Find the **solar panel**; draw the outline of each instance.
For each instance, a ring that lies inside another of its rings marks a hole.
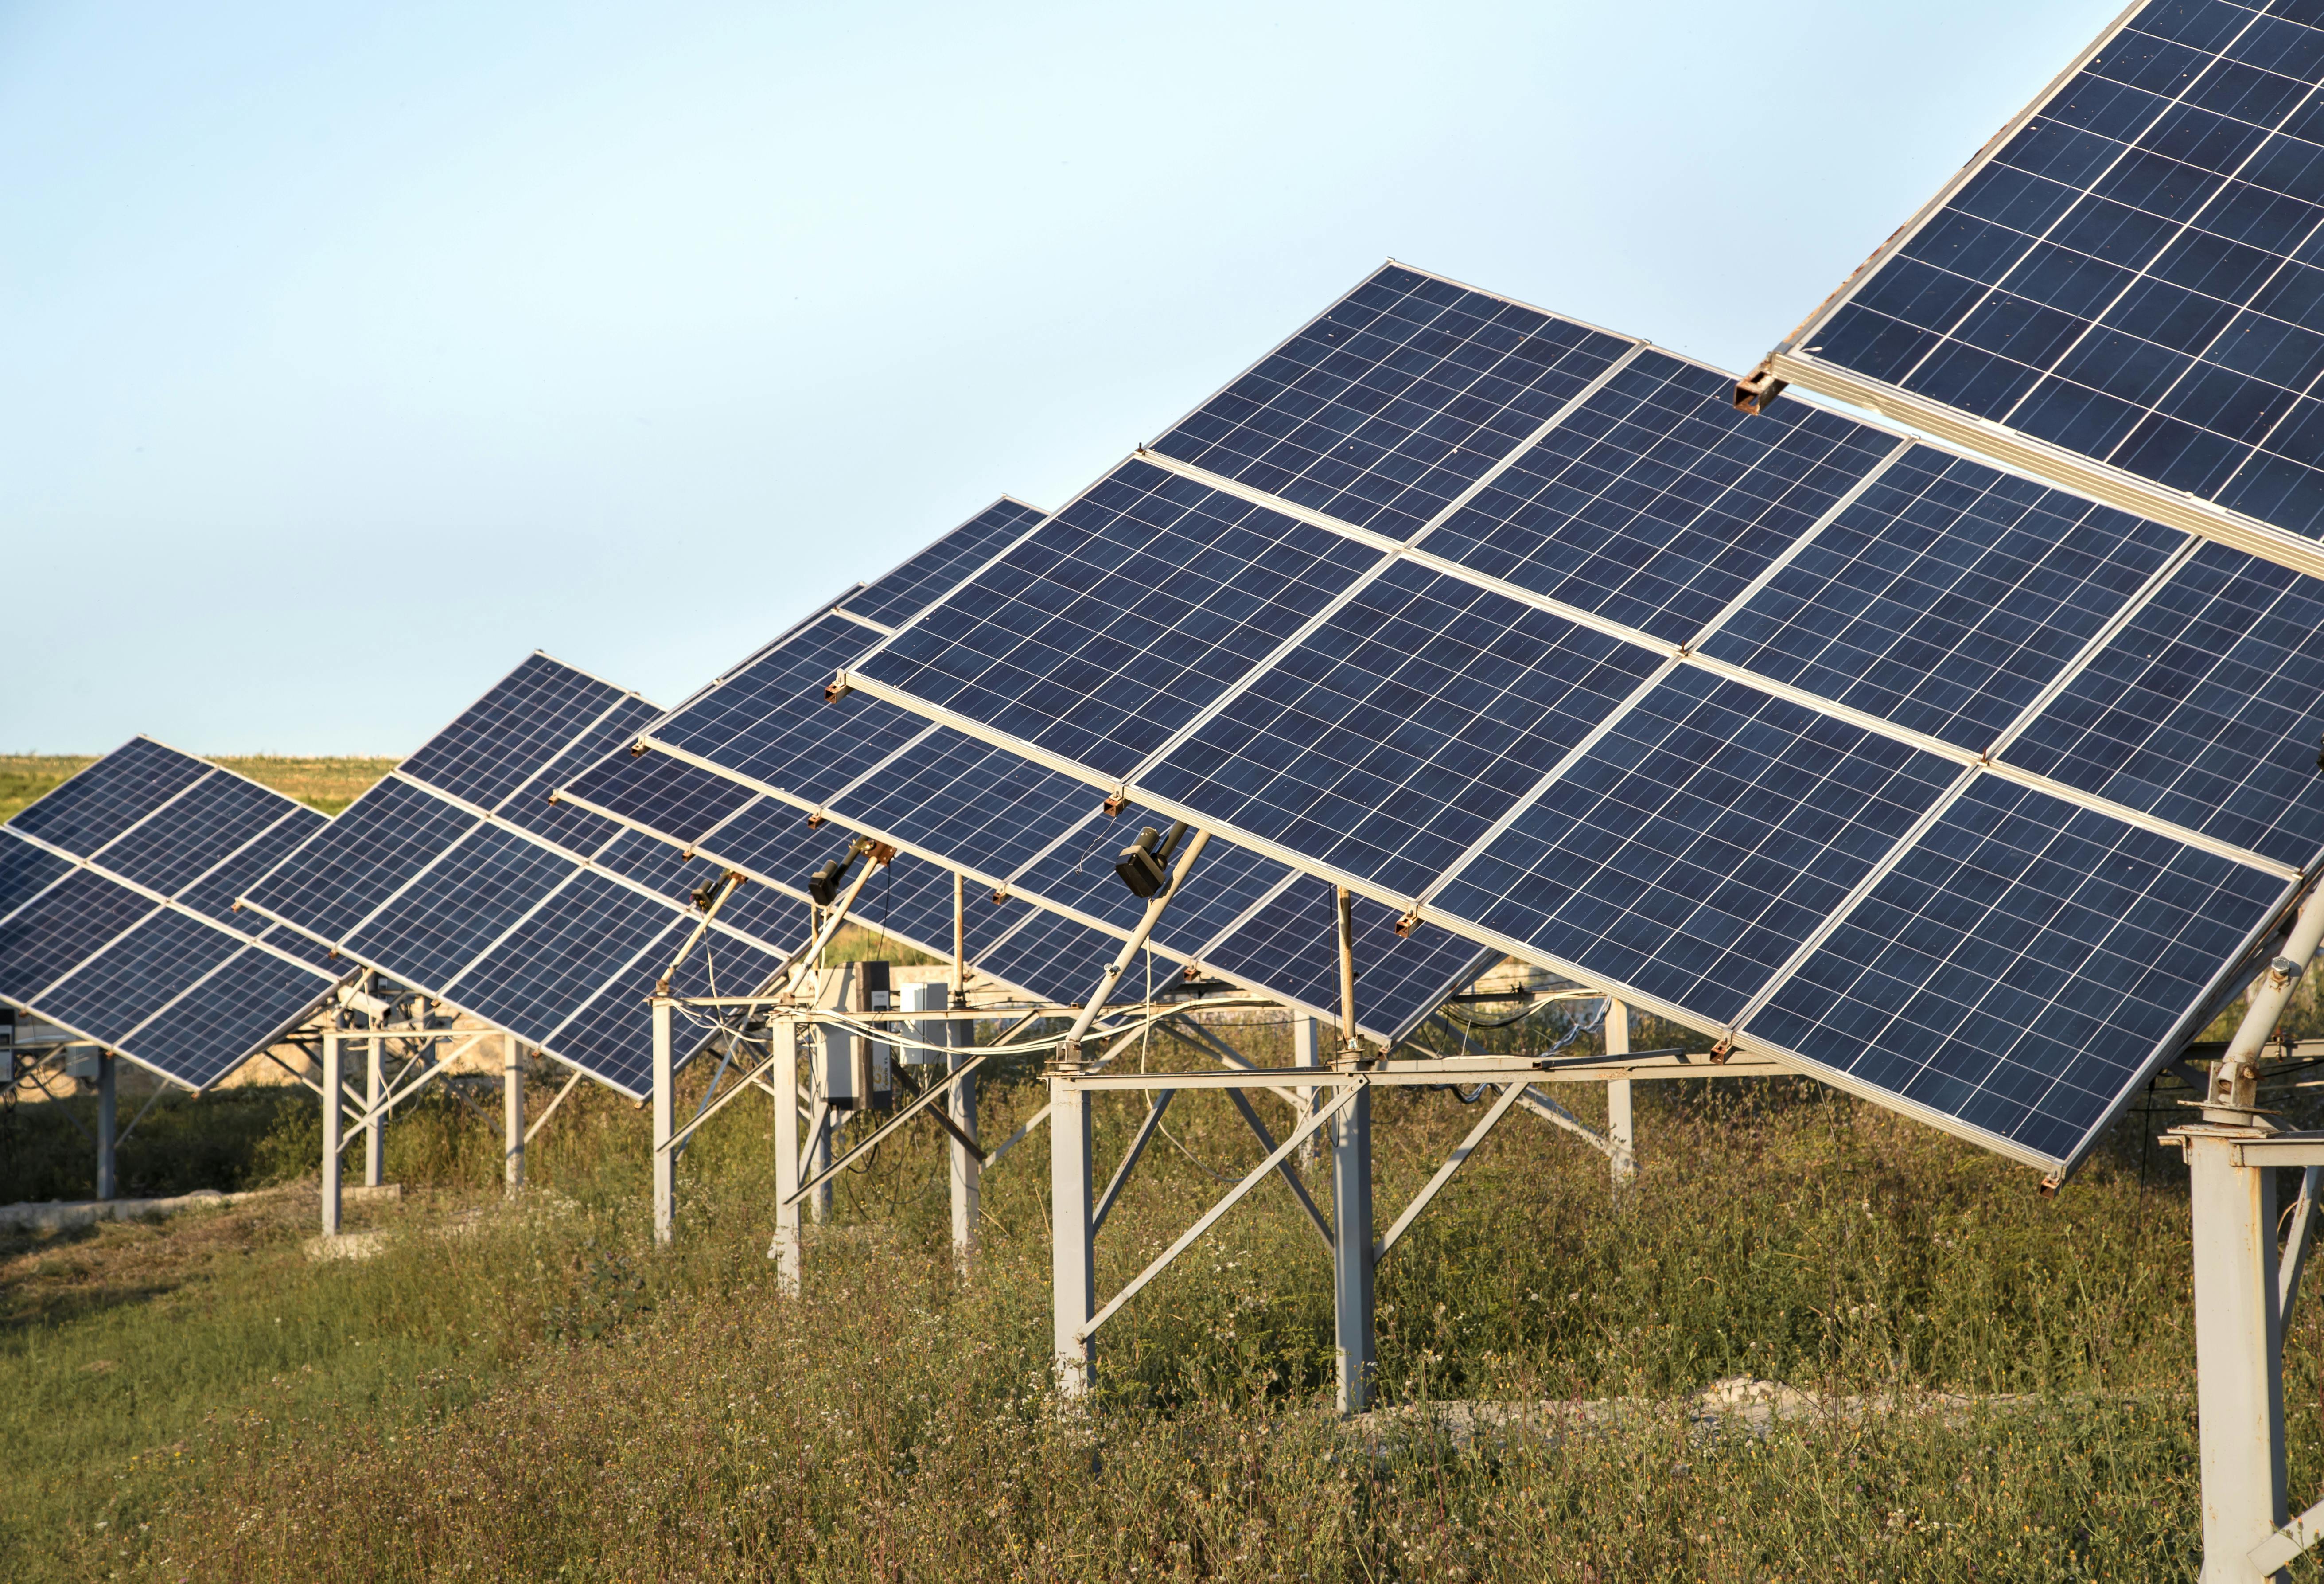
[[[562,797],[744,873],[782,884],[839,851],[839,838],[807,828],[808,814],[901,848],[893,881],[908,900],[892,931],[938,955],[951,955],[950,867],[972,877],[964,898],[971,959],[979,970],[1045,999],[1078,1004],[1144,912],[1111,871],[1116,855],[1142,823],[1168,820],[1137,806],[1107,819],[1084,783],[861,694],[825,704],[820,690],[837,664],[886,631],[859,618],[860,593],[797,628],[643,733],[657,752],[616,755],[575,781]],[[1165,912],[1151,941],[1165,973],[1208,969],[1326,1017],[1337,1016],[1337,955],[1319,960],[1270,949],[1278,918],[1308,899],[1286,865],[1215,840],[1203,861],[1204,884]],[[1429,925],[1399,938],[1394,912],[1365,905],[1359,926],[1385,965],[1358,982],[1359,1024],[1376,1037],[1394,1041],[1476,972],[1490,950]],[[1005,499],[906,564],[970,570],[1001,551],[996,519],[1017,538],[1040,519]],[[857,916],[882,923],[887,894],[868,894]],[[878,608],[907,621],[919,610],[888,598]],[[910,586],[929,599],[943,591],[933,579],[914,577]],[[895,588],[895,573],[871,588]]]
[[[346,974],[275,940],[263,922],[234,915],[227,905],[241,879],[327,824],[325,817],[277,792],[142,736],[83,770],[0,826],[0,996],[187,1088],[203,1089],[309,1017]]]
[[[2192,532],[2277,542],[2324,534],[2324,17],[2301,0],[2155,0],[2124,15],[1776,350],[1775,376],[1850,400]]]
[[[2049,1171],[2068,1170],[2261,940],[2323,847],[2309,606],[2324,581],[2250,576],[2249,558],[1967,456],[1794,401],[1747,417],[1722,401],[1732,376],[1636,342],[1401,538],[1262,491],[1160,445],[1138,455],[840,673],[843,699],[901,709],[1055,773],[1205,827],[1240,848],[1683,1021],[1737,1047],[1786,1060]],[[2199,661],[2171,635],[2278,611],[2231,660]],[[1319,903],[1274,924],[1283,945],[1330,928]],[[1966,997],[1959,1016],[1923,1011],[1936,995]],[[1840,971],[1881,960],[1877,980]]]
[[[625,742],[661,711],[636,695],[536,653],[315,836],[244,881],[244,916],[277,921],[311,942],[471,1014],[634,1098],[648,1091],[650,1066],[650,991],[699,922],[689,897],[720,873],[707,860],[666,862],[615,821],[549,800],[557,780]],[[807,922],[803,905],[747,891],[730,900],[673,985],[675,994],[748,993],[772,976]],[[690,1060],[716,1031],[687,1023],[680,1026],[673,1060]]]

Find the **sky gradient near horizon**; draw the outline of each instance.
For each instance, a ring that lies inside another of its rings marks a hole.
[[[9,368],[0,411],[0,500],[15,628],[0,681],[0,751],[104,751],[140,730],[198,753],[403,754],[534,648],[671,703],[842,586],[881,570],[1003,492],[1053,508],[1391,256],[1735,368],[1766,352],[2116,14],[2111,0],[1572,4],[1070,5],[447,5],[44,6],[0,10],[0,304]]]

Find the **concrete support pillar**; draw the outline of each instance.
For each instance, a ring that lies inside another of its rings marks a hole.
[[[369,1187],[378,1187],[383,1182],[383,1118],[379,1110],[383,1093],[383,1053],[382,1038],[374,1032],[365,1042],[366,1057],[364,1096],[365,1111],[369,1119],[364,1129],[364,1184]]]
[[[674,1085],[671,1042],[671,1008],[668,1000],[657,996],[651,1003],[652,1067],[651,1071],[653,1237],[657,1245],[669,1246],[674,1236],[674,1153],[669,1146],[674,1131]]]
[[[798,1024],[787,1018],[778,1018],[770,1025],[772,1061],[774,1161],[777,1198],[774,1236],[768,1253],[777,1266],[778,1292],[788,1298],[798,1296],[801,1282],[801,1209],[797,1201],[786,1202],[804,1178],[800,1169]]]
[[[117,1111],[117,1060],[111,1051],[101,1051],[97,1059],[97,1110],[96,1137],[96,1200],[107,1202],[117,1196],[115,1143]]]
[[[520,1044],[513,1034],[504,1034],[503,1095],[504,1147],[504,1181],[507,1192],[513,1197],[523,1184],[525,1172],[525,1127],[524,1088]]]
[[[1374,1245],[1371,1169],[1371,1096],[1369,1087],[1341,1109],[1324,1129],[1331,1134],[1334,1234],[1333,1264],[1337,1406],[1342,1413],[1360,1413],[1369,1405],[1376,1361],[1374,1339]]]
[[[1050,1113],[1053,1280],[1053,1352],[1056,1383],[1061,1394],[1073,1399],[1087,1394],[1093,1383],[1093,1342],[1081,1334],[1095,1312],[1091,1158],[1091,1125],[1087,1092],[1067,1076],[1050,1075]]]
[[[1632,1085],[1629,1079],[1617,1079],[1607,1084],[1608,1138],[1613,1148],[1610,1163],[1612,1181],[1618,1188],[1632,1181],[1636,1174],[1635,1134],[1632,1112]],[[1631,1051],[1629,1008],[1619,1000],[1608,1001],[1603,1027],[1604,1050],[1609,1056],[1626,1055]]]
[[[337,1236],[341,1230],[341,1190],[340,1148],[342,1138],[342,1049],[339,1033],[334,1025],[323,1030],[320,1087],[322,1115],[321,1182],[321,1230],[325,1236]]]
[[[2249,1561],[2248,1552],[2285,1524],[2287,1502],[2280,1357],[2274,1185],[2273,1169],[2236,1165],[2235,1150],[2242,1139],[2224,1128],[2219,1134],[2181,1133],[2190,1175],[2200,1456],[2203,1527],[2202,1584],[2255,1584],[2269,1576]]]

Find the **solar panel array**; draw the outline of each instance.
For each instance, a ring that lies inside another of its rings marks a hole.
[[[2252,950],[2317,856],[2324,802],[2310,725],[2324,641],[2302,617],[2324,585],[1952,451],[1795,401],[1738,415],[1723,372],[1400,266],[1388,266],[1229,388],[842,672],[842,682],[974,742],[1204,825],[1240,847],[1838,1081],[2039,1166],[2069,1167]],[[2233,634],[2211,654],[2185,637]]]
[[[649,995],[700,921],[687,899],[720,872],[587,811],[550,801],[557,785],[632,736],[660,710],[633,694],[536,653],[321,830],[248,885],[244,905],[348,958],[473,1014],[633,1098],[648,1091],[651,1057]],[[676,995],[750,994],[772,976],[806,926],[805,907],[797,898],[747,885],[733,896],[671,987]],[[674,1030],[676,1061],[689,1060],[716,1032],[686,1021]]]
[[[1955,408],[1985,427],[1955,434],[1979,450],[2007,436],[2024,436],[2148,484],[2153,511],[2178,496],[2310,537],[2324,533],[2324,14],[2305,0],[2153,0],[2120,20],[1780,348],[1783,376],[1914,420]]]
[[[1141,824],[1168,821],[1137,806],[1108,819],[1084,783],[859,694],[825,704],[821,689],[837,668],[1040,523],[1038,511],[1004,498],[899,567],[766,648],[641,734],[654,752],[613,755],[563,790],[562,798],[725,866],[779,884],[833,854],[838,839],[808,817],[899,847],[890,885],[868,894],[857,913],[948,958],[953,927],[952,869],[970,876],[963,910],[970,959],[980,971],[1062,1005],[1082,1002],[1144,911],[1111,872],[1116,855]],[[1165,972],[1213,972],[1327,1018],[1336,1017],[1335,900],[1330,886],[1250,851],[1213,840],[1191,894],[1166,912],[1151,942]],[[1395,911],[1366,899],[1355,921],[1367,959],[1358,987],[1359,1024],[1379,1039],[1398,1039],[1494,953],[1452,933],[1426,925],[1399,939]]]
[[[83,770],[0,826],[0,997],[192,1090],[205,1088],[306,1020],[346,976],[296,931],[231,911],[239,890],[327,822],[321,813],[239,775],[141,736]]]

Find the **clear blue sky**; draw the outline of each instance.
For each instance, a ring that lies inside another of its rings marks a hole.
[[[1001,492],[1054,506],[1390,255],[1735,367],[1760,356],[2111,17],[2115,0],[1133,5],[441,5],[390,6],[14,5],[0,17],[0,520],[11,626],[0,671],[0,750],[102,750],[141,730],[198,752],[406,753],[534,646],[671,701],[842,584],[874,574]]]

